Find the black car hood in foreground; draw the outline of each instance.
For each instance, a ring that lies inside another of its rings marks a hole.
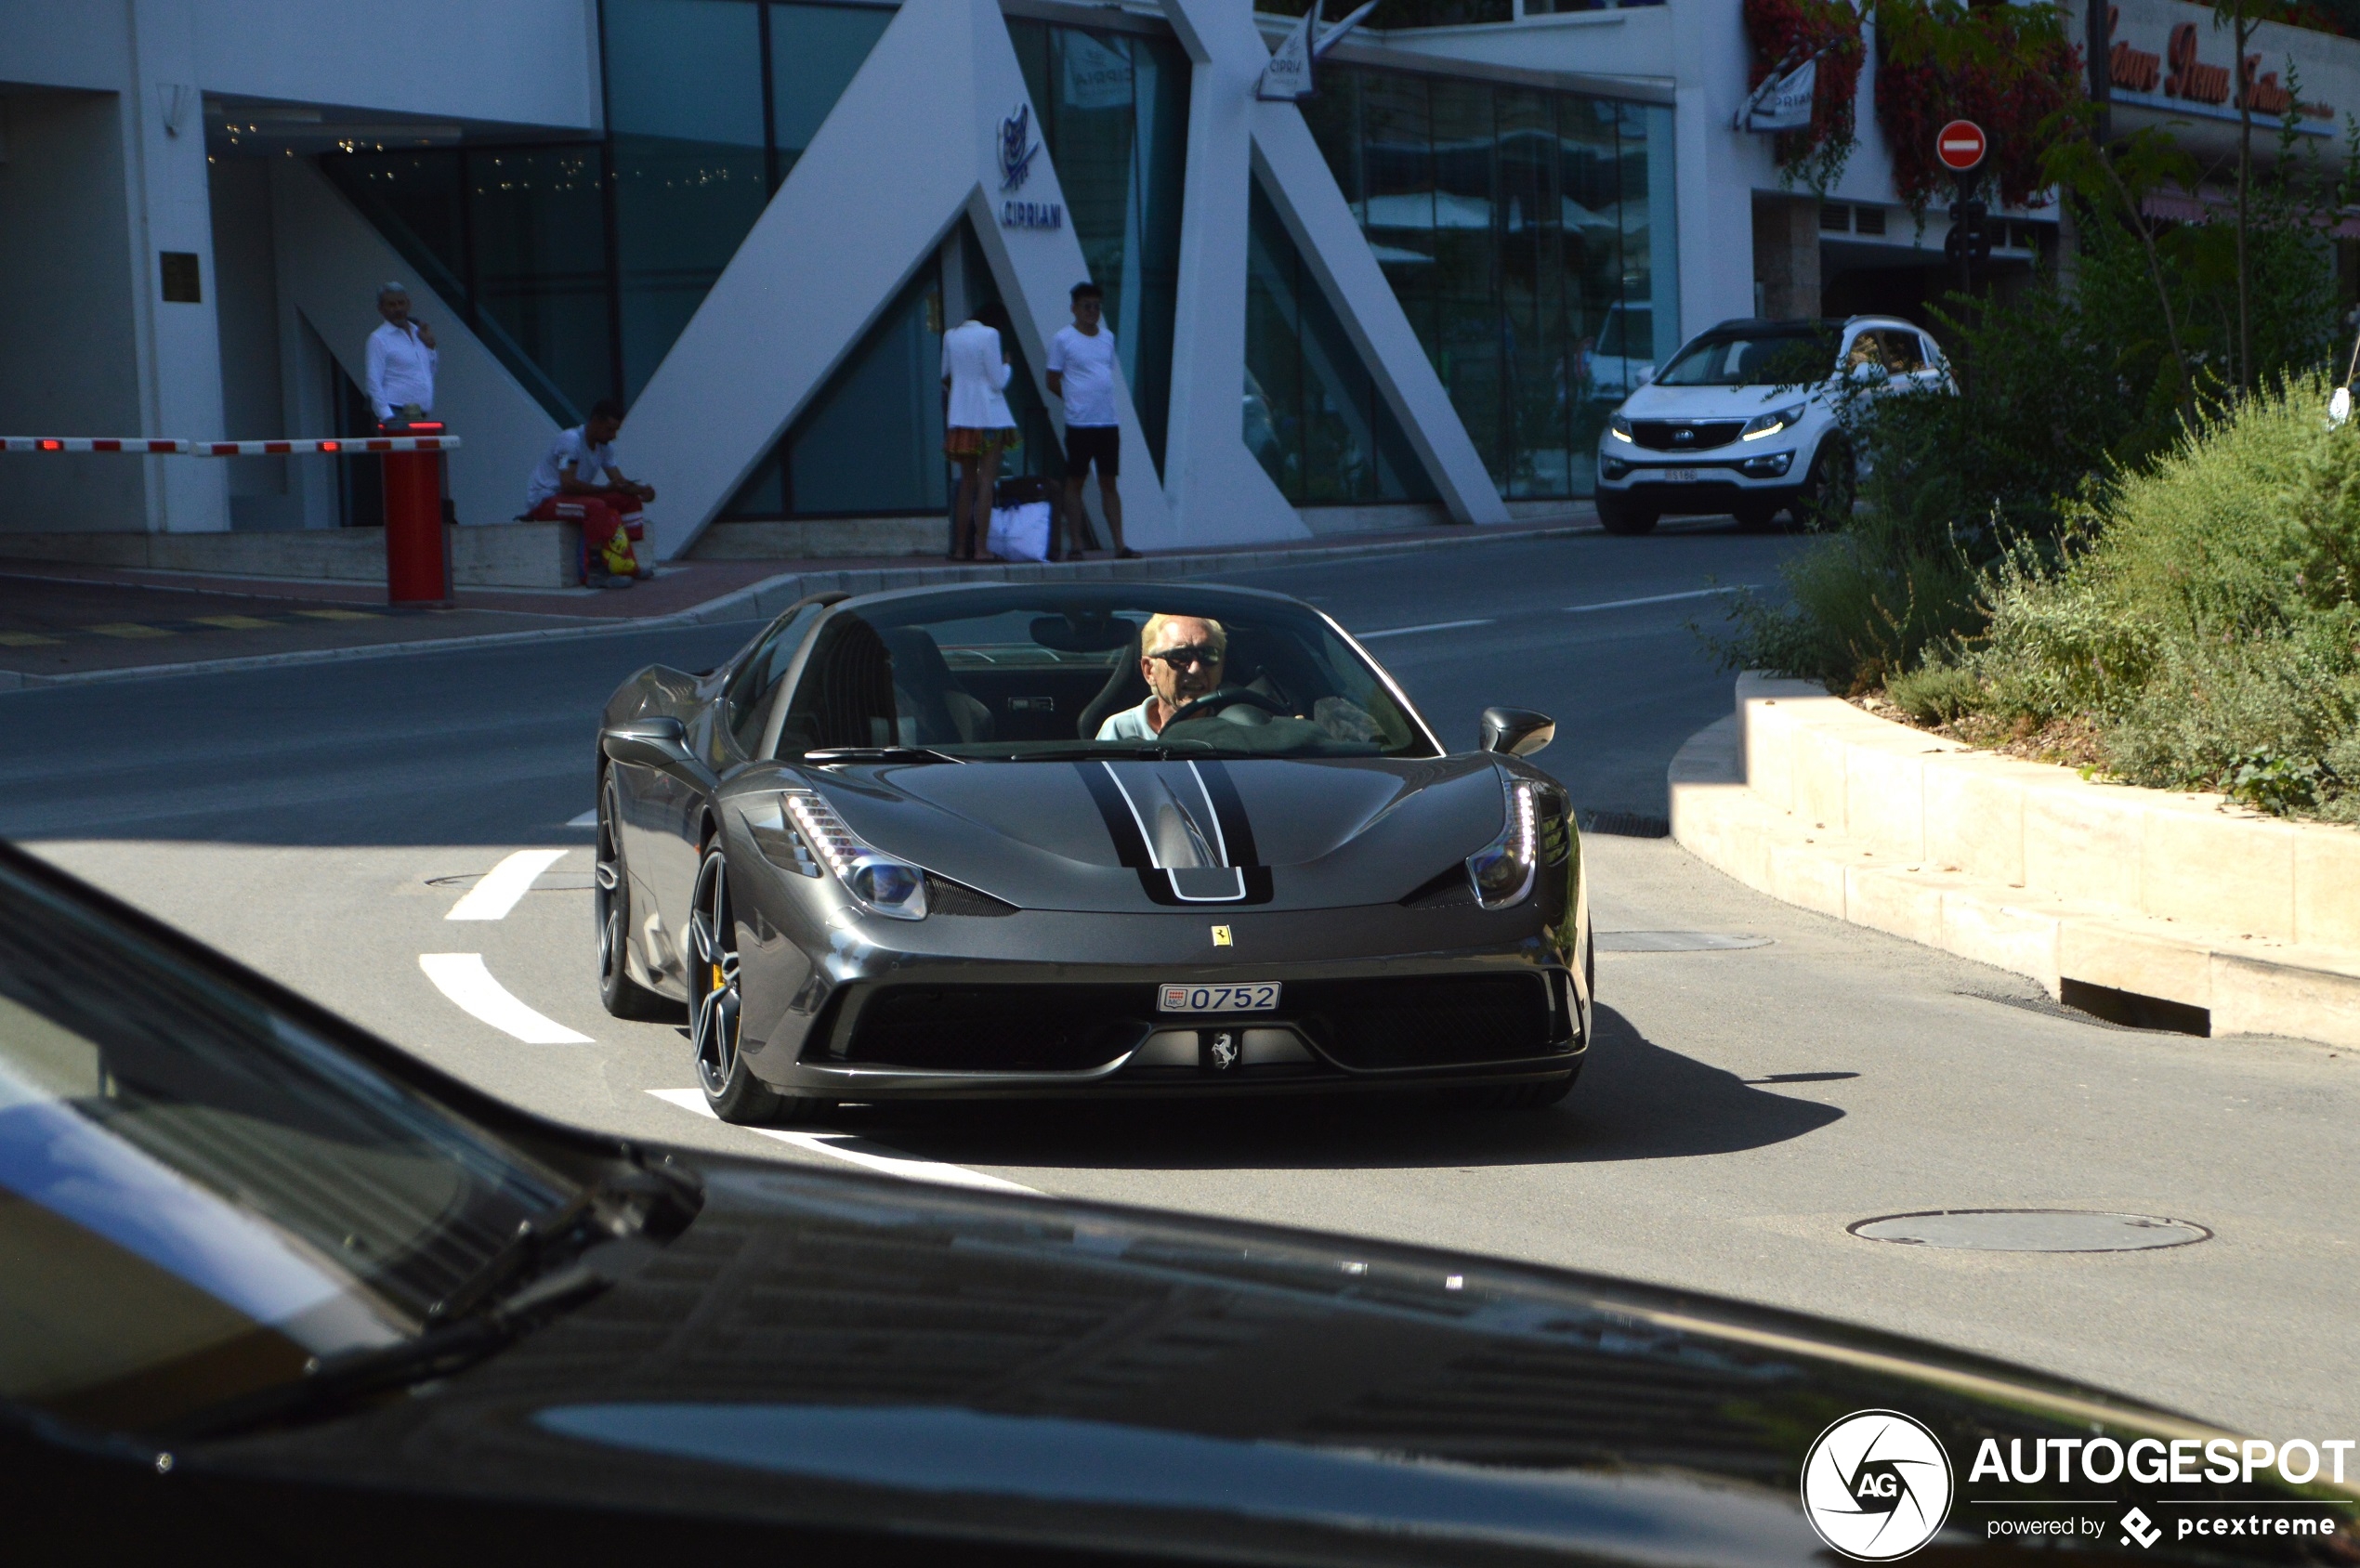
[[[708,1183],[702,1214],[647,1268],[485,1365],[373,1411],[306,1429],[216,1441],[180,1456],[182,1467],[282,1482],[366,1479],[373,1486],[531,1506],[570,1539],[655,1512],[683,1552],[709,1528],[844,1539],[884,1530],[911,1546],[909,1561],[949,1562],[1002,1543],[1025,1563],[1108,1557],[1367,1564],[1615,1562],[1720,1564],[1830,1561],[1798,1504],[1798,1474],[1815,1435],[1850,1412],[1895,1409],[1926,1424],[1947,1449],[1959,1500],[1929,1552],[1940,1560],[2002,1550],[1992,1524],[2057,1514],[2025,1504],[2100,1492],[1966,1479],[1982,1440],[2218,1435],[2131,1403],[1993,1364],[1800,1318],[1603,1280],[1278,1231],[682,1156]],[[2243,1543],[2241,1556],[2325,1561],[2335,1541]],[[2115,1518],[2136,1502],[2167,1520],[2151,1488],[2109,1487],[2107,1553]],[[2264,1496],[2265,1491],[2171,1487],[2175,1498]],[[834,1560],[883,1561],[873,1542]]]
[[[1025,908],[1126,913],[1152,908],[1138,870],[1143,856],[1156,867],[1188,863],[1167,853],[1173,830],[1212,850],[1212,863],[1265,869],[1268,895],[1251,899],[1275,910],[1357,907],[1396,902],[1485,846],[1505,823],[1501,764],[1480,753],[1443,759],[1277,759],[948,764],[814,769],[811,776],[856,832],[875,846]]]

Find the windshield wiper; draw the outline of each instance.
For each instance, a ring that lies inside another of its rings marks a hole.
[[[907,763],[915,764],[942,763],[960,764],[967,760],[942,751],[925,748],[903,746],[842,747],[813,750],[804,752],[801,761],[816,765],[828,765],[845,763]]]
[[[263,1389],[207,1410],[173,1428],[177,1438],[205,1436],[321,1411],[358,1397],[455,1373],[598,1293],[692,1219],[701,1201],[691,1182],[657,1167],[641,1167],[601,1181],[540,1221],[525,1220],[508,1243],[428,1310],[425,1330],[410,1339],[307,1361],[300,1379]]]

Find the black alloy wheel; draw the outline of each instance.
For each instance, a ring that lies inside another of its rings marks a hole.
[[[700,866],[689,924],[690,1034],[700,1084],[709,1106],[719,1119],[744,1126],[809,1118],[833,1109],[834,1102],[781,1094],[755,1077],[740,1050],[742,1026],[738,930],[726,856],[718,841],[710,843]]]
[[[599,992],[603,1005],[613,1016],[640,1021],[676,1020],[681,1014],[680,1006],[632,978],[628,966],[628,944],[632,915],[628,875],[619,831],[619,787],[610,773],[601,779],[597,810],[594,876],[594,911],[597,928]]]
[[[1647,533],[1655,528],[1659,515],[1656,508],[1630,498],[1600,490],[1595,497],[1595,505],[1602,525],[1608,533],[1624,536],[1634,536]]]

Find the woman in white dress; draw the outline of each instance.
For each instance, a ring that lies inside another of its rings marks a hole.
[[[996,560],[984,547],[988,540],[994,490],[1001,453],[1016,444],[1018,431],[1003,393],[1013,372],[1003,334],[1011,325],[1005,309],[995,303],[980,307],[972,318],[944,334],[941,371],[948,396],[946,451],[960,466],[951,560]]]

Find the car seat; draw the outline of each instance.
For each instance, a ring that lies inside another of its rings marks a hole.
[[[1083,709],[1077,722],[1077,738],[1085,740],[1095,739],[1106,720],[1114,713],[1136,706],[1147,699],[1149,690],[1140,672],[1142,634],[1135,625],[1104,687]]]
[[[923,628],[904,626],[881,634],[893,657],[893,684],[898,713],[898,742],[908,745],[989,741],[994,738],[995,724],[989,707],[961,687],[932,635]]]

